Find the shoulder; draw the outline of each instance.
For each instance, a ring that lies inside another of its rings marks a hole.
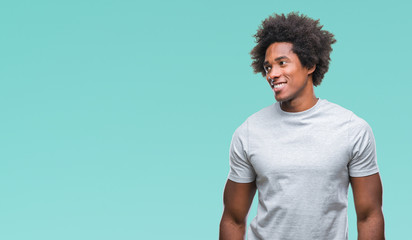
[[[269,118],[273,116],[275,107],[278,103],[274,103],[261,109],[250,116],[249,116],[247,120],[250,121],[254,121]]]
[[[360,139],[366,138],[370,139],[374,139],[374,137],[372,129],[368,123],[362,118],[354,114],[352,114],[349,124],[349,136],[352,141],[355,142]]]
[[[234,133],[235,136],[240,137],[244,137],[248,135],[249,129],[250,127],[254,127],[264,125],[261,123],[268,122],[274,117],[274,108],[276,103],[274,103],[270,105],[265,107],[254,113],[245,119],[236,129]]]
[[[323,109],[325,113],[326,112],[339,118],[344,119],[347,121],[347,125],[351,131],[362,130],[366,130],[371,129],[369,125],[364,119],[360,117],[350,110],[343,107],[337,104],[330,102],[326,100],[322,100],[325,101]]]
[[[339,117],[349,117],[349,119],[352,114],[353,116],[353,112],[335,103],[329,101],[325,99],[322,99],[322,112],[324,113],[328,113],[332,115],[335,115]]]
[[[358,129],[369,129],[371,128],[367,121],[353,113],[351,116],[350,122],[351,128]]]

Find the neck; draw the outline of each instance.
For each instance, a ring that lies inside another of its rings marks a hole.
[[[280,106],[283,111],[290,112],[299,112],[304,111],[311,108],[312,107],[317,103],[318,99],[315,94],[313,84],[312,77],[310,74],[306,79],[305,84],[303,88],[299,90],[295,97],[291,98],[288,100],[282,101],[280,102]]]
[[[314,94],[311,98],[303,100],[301,99],[295,99],[293,100],[280,102],[280,106],[283,111],[290,112],[301,112],[311,108],[312,107],[317,103],[318,99]]]

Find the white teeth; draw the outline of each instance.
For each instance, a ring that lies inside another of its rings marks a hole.
[[[285,83],[282,83],[274,85],[274,88],[278,88],[283,86],[284,84],[285,86]]]

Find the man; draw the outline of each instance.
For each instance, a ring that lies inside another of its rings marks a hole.
[[[384,222],[382,210],[382,186],[376,159],[375,140],[370,126],[363,120],[345,108],[315,96],[314,87],[320,84],[329,67],[331,45],[336,42],[334,35],[324,30],[318,21],[296,13],[291,13],[286,16],[276,14],[265,19],[255,35],[256,45],[251,52],[253,61],[252,66],[255,73],[261,72],[272,89],[277,102],[259,111],[251,116],[237,128],[233,135],[230,147],[230,170],[224,192],[224,210],[220,225],[220,240],[244,239],[248,212],[256,191],[258,189],[258,204],[257,215],[250,224],[247,236],[249,240],[348,240],[347,219],[348,185],[352,186],[357,218],[358,240],[384,240]]]

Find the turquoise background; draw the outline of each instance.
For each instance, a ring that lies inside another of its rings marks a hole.
[[[411,1],[192,1],[117,1],[111,0],[27,1],[1,1],[0,6],[0,216],[0,239],[51,239],[189,239],[204,240],[217,239],[220,219],[223,210],[222,195],[229,168],[228,151],[233,131],[250,115],[275,101],[271,90],[261,75],[253,75],[249,53],[254,45],[253,35],[261,21],[274,12],[283,13],[298,11],[320,20],[324,27],[336,36],[330,69],[321,85],[315,89],[318,96],[352,110],[370,124],[375,134],[380,169],[384,187],[384,209],[387,239],[411,239],[410,216],[412,212],[411,172],[411,88],[412,20],[410,13]],[[350,195],[349,218],[350,239],[356,239],[356,217]],[[249,222],[256,212],[256,201],[251,210]]]

